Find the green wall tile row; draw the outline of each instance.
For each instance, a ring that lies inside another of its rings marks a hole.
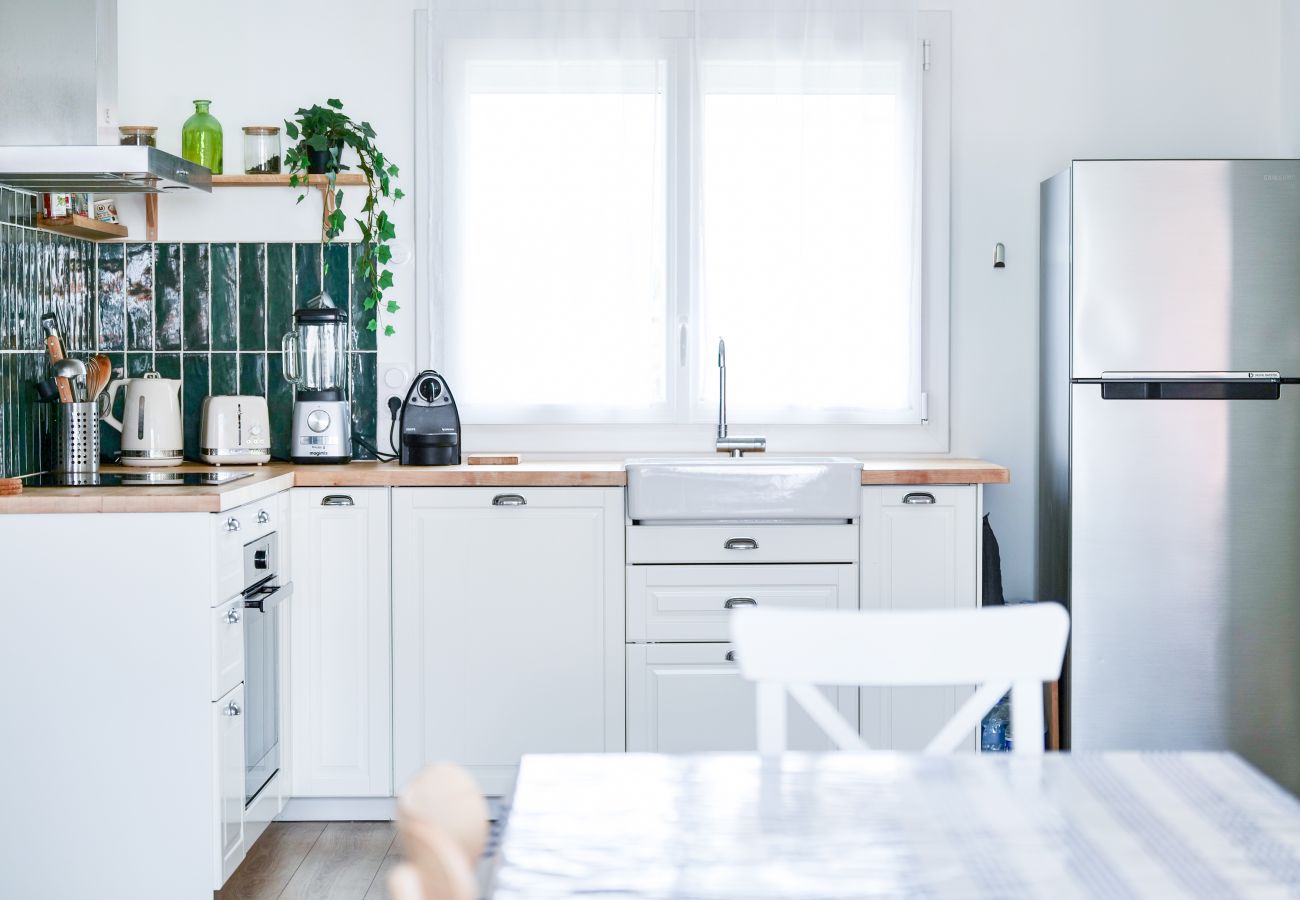
[[[53,312],[59,317],[66,347],[71,353],[92,348],[95,295],[94,245],[30,227],[31,197],[0,188],[0,477],[41,470],[43,436],[47,433],[49,410],[35,400],[32,384],[46,374],[44,339],[39,322],[42,315]]]
[[[356,247],[348,244],[234,243],[92,243],[39,231],[26,225],[26,206],[0,188],[0,475],[25,474],[43,469],[41,441],[49,411],[35,401],[32,384],[46,372],[39,318],[44,311],[58,312],[70,353],[103,352],[131,378],[151,370],[181,381],[186,455],[197,459],[202,398],[211,393],[266,394],[271,415],[274,454],[286,456],[293,390],[284,380],[279,350],[281,337],[292,325],[292,309],[325,289],[336,303],[348,306],[354,321],[350,371],[355,433],[375,444],[376,336],[365,327],[364,286],[355,275]],[[115,454],[120,445],[117,432],[105,427],[101,431],[104,453]]]

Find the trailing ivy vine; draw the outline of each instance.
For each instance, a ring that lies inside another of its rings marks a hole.
[[[355,221],[360,229],[361,240],[355,275],[369,288],[362,305],[372,314],[366,326],[373,331],[377,329],[379,307],[382,301],[386,313],[395,313],[400,307],[393,299],[384,300],[384,292],[393,285],[393,275],[388,265],[392,257],[391,241],[397,236],[387,210],[380,208],[381,200],[398,201],[405,195],[394,183],[399,173],[398,167],[387,160],[374,142],[376,133],[368,121],[356,122],[343,112],[343,103],[331,97],[326,106],[314,105],[309,108],[299,108],[293,121],[285,120],[286,135],[295,143],[284,153],[292,187],[306,187],[311,151],[328,154],[325,174],[328,180],[328,190],[334,197],[334,209],[323,219],[322,242],[328,243],[343,233],[347,220],[343,207],[344,192],[337,185],[337,174],[350,168],[342,162],[342,152],[349,147],[358,157],[357,169],[365,176],[368,194]],[[385,325],[384,335],[394,335],[393,325]],[[305,190],[297,199],[300,204],[306,196]]]

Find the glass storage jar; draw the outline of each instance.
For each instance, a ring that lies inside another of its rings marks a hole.
[[[131,125],[119,126],[120,145],[145,146],[156,147],[157,126]]]
[[[281,173],[281,149],[280,128],[276,126],[244,126],[243,131],[244,135],[243,148],[245,173],[250,175],[277,174]]]

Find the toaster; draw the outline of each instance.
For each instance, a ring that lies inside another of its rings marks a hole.
[[[264,464],[270,460],[270,430],[266,397],[251,395],[221,395],[206,397],[203,402],[200,447],[200,457],[204,462],[215,465],[232,464]]]

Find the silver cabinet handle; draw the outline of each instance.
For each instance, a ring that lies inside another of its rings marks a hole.
[[[241,622],[241,613],[237,608],[233,608],[228,611],[225,617],[226,624],[236,625]]]
[[[260,524],[266,524],[270,522],[271,516],[266,510],[259,510],[256,517],[256,521]]]
[[[225,523],[225,531],[230,532],[238,532],[241,528],[241,523],[236,517],[229,517]]]
[[[338,494],[332,494],[324,497],[321,502],[320,506],[335,507],[350,507],[355,505],[352,497],[348,495]]]
[[[747,606],[750,607],[757,607],[757,603],[756,599],[745,597],[728,598],[724,603],[724,608],[731,609]]]
[[[730,662],[736,662],[736,654],[734,650],[729,650],[725,655],[724,660]]]
[[[235,717],[241,715],[242,711],[240,707],[232,701],[223,710],[223,714],[228,717]]]
[[[727,540],[724,545],[724,548],[730,550],[758,550],[758,543],[755,539],[749,538],[733,538]]]
[[[527,504],[526,498],[518,494],[500,494],[495,496],[492,501],[492,506],[523,506]]]
[[[924,492],[909,492],[903,498],[902,503],[912,505],[930,505],[936,502],[935,498],[932,493]]]

